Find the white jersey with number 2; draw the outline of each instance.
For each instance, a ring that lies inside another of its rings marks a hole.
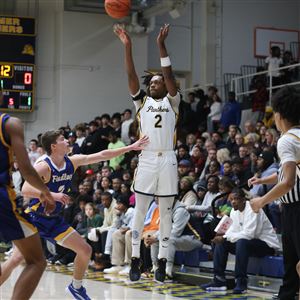
[[[162,99],[154,99],[146,95],[143,100],[139,101],[134,101],[137,109],[137,118],[139,122],[140,129],[141,135],[146,135],[150,138],[150,142],[145,148],[145,150],[152,151],[169,151],[174,149],[176,138],[176,124],[178,112],[178,108],[180,100],[180,96],[178,92],[173,98],[169,94]]]

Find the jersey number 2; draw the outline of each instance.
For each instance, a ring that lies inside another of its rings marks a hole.
[[[156,123],[155,124],[155,128],[161,128],[162,127],[161,123],[162,119],[162,116],[161,115],[157,115],[156,114],[155,119],[157,119]]]

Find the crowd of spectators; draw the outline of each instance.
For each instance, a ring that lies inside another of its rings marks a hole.
[[[241,124],[241,108],[232,91],[224,106],[216,87],[210,87],[207,94],[200,88],[189,94],[187,100],[180,103],[180,117],[178,121],[176,149],[178,163],[179,191],[173,207],[173,221],[167,265],[167,276],[172,277],[175,250],[187,251],[211,244],[215,237],[214,229],[224,215],[230,215],[232,211],[231,192],[235,189],[244,190],[246,194],[245,198],[266,193],[272,186],[265,185],[249,187],[248,180],[253,176],[264,177],[278,170],[278,162],[276,150],[276,143],[279,135],[268,113],[258,116],[256,122],[250,121]],[[131,230],[135,201],[135,197],[130,188],[138,161],[138,153],[128,153],[105,162],[78,169],[73,179],[70,204],[64,207],[62,213],[66,221],[71,225],[86,239],[93,249],[90,267],[96,270],[102,270],[106,273],[128,274],[131,257]],[[120,148],[137,140],[138,130],[138,122],[133,118],[131,110],[127,109],[122,114],[116,113],[112,115],[104,114],[87,123],[76,124],[73,128],[66,126],[60,128],[61,132],[69,142],[70,148],[69,155],[90,154],[106,149]],[[159,241],[159,218],[157,200],[154,198],[146,217],[141,251],[144,264],[144,271],[156,270],[157,252]],[[72,264],[75,254],[59,246],[54,247],[45,241],[44,244],[47,257],[50,263]],[[281,232],[280,213],[280,202],[274,202],[265,209],[265,213],[277,233]],[[41,135],[30,141],[28,151],[32,164],[36,164],[45,155],[39,142]],[[22,183],[17,164],[14,164],[13,178],[16,190],[19,196]],[[246,238],[250,240],[257,238],[254,231]],[[237,234],[235,241],[239,239]]]

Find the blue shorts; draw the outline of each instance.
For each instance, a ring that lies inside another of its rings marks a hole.
[[[15,192],[11,187],[1,186],[0,189],[0,231],[1,237],[5,242],[17,240],[25,238],[37,233],[37,229],[31,224],[30,219],[27,214],[23,213],[22,205],[18,205]]]
[[[72,234],[75,230],[65,222],[61,216],[45,216],[38,214],[34,212],[30,212],[29,214],[30,220],[38,230],[39,233],[41,237],[55,243],[62,244],[64,240]]]

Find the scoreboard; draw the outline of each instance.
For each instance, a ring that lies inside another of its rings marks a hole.
[[[3,97],[2,102],[0,99],[0,111],[8,111],[29,112],[34,110],[34,105],[33,107],[35,91],[35,21],[33,18],[8,16],[0,16],[0,81]]]

